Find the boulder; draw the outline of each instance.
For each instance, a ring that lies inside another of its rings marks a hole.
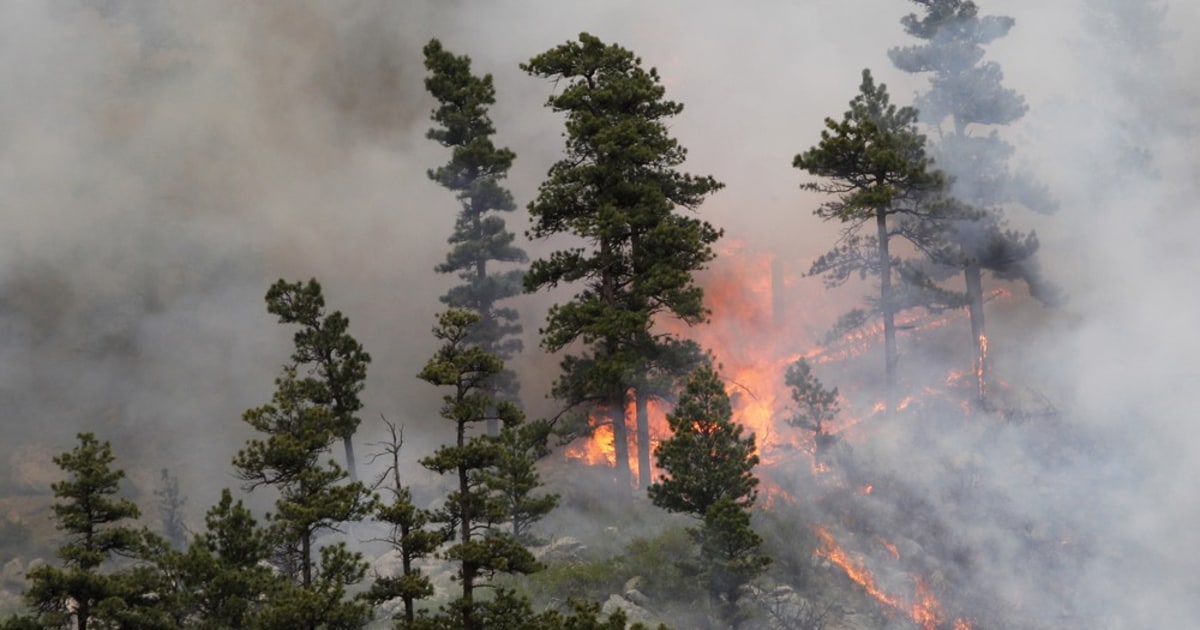
[[[648,610],[629,600],[619,595],[613,594],[608,599],[602,606],[602,612],[606,615],[610,615],[617,610],[623,611],[629,624],[640,623],[648,625],[652,624],[652,615]]]
[[[631,589],[624,592],[623,598],[640,606],[645,607],[649,605],[650,601],[648,597],[640,591],[635,589]]]
[[[25,580],[26,570],[20,558],[13,558],[0,567],[0,584],[11,582],[23,583]]]
[[[536,559],[540,562],[548,565],[569,562],[583,561],[587,546],[574,537],[566,536],[557,539],[547,545],[530,549]]]

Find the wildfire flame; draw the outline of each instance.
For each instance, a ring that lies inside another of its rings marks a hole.
[[[978,340],[978,356],[975,368],[976,377],[979,391],[978,392],[979,400],[984,400],[986,396],[985,369],[985,365],[987,360],[988,342],[986,335],[980,334]]]
[[[904,605],[897,599],[884,592],[876,585],[874,577],[868,570],[859,563],[850,558],[846,552],[836,543],[832,535],[825,528],[817,527],[815,531],[821,543],[816,552],[819,556],[826,559],[842,568],[849,578],[860,585],[867,593],[880,602],[895,609],[904,609]]]
[[[915,586],[911,604],[906,604],[898,597],[884,592],[878,585],[872,573],[862,563],[852,559],[846,551],[838,545],[829,531],[818,526],[815,531],[821,543],[816,552],[821,557],[840,567],[850,579],[861,586],[868,594],[881,603],[898,611],[904,612],[917,624],[926,630],[935,630],[942,623],[943,615],[940,602],[920,578],[914,578]],[[954,621],[954,630],[971,630],[971,626],[966,620],[959,618]],[[899,556],[894,545],[884,542],[890,551],[897,560]]]
[[[781,502],[795,503],[797,499],[769,479],[772,468],[785,457],[800,453],[812,454],[811,468],[814,478],[828,477],[829,463],[817,459],[813,433],[791,427],[785,420],[791,400],[783,380],[787,367],[801,356],[814,365],[837,363],[860,356],[877,346],[883,333],[882,324],[865,325],[823,345],[795,324],[811,315],[805,312],[787,312],[781,292],[792,280],[782,274],[779,262],[771,256],[748,253],[740,243],[727,244],[718,262],[703,278],[706,301],[712,311],[711,323],[693,328],[674,321],[657,322],[661,331],[694,340],[713,354],[732,401],[733,419],[755,435],[763,506],[769,508]],[[922,579],[915,577],[911,596],[902,597],[883,591],[863,562],[855,562],[824,528],[816,529],[821,544],[817,554],[836,565],[879,602],[912,618],[919,625],[930,630],[942,622],[941,605]],[[616,464],[613,429],[606,416],[589,418],[593,433],[567,447],[565,457],[590,465],[612,467]],[[952,372],[943,384],[924,385],[919,399],[908,395],[897,402],[897,411],[905,410],[920,400],[963,392],[967,377],[983,375],[987,353],[987,338],[980,335],[977,362],[966,370]],[[897,328],[915,336],[965,317],[965,312],[950,311],[933,315],[907,315],[897,318]],[[844,439],[862,420],[882,414],[886,406],[883,402],[854,414],[849,400],[839,397],[843,417],[823,430]],[[667,407],[660,401],[649,404],[651,444],[643,446],[649,450],[670,434],[666,420]],[[631,477],[637,484],[638,468],[635,409],[631,402],[625,410]],[[878,539],[893,560],[901,559],[895,544]],[[971,624],[964,619],[954,619],[954,630],[970,630]],[[986,301],[1010,295],[1002,289],[991,292]],[[872,494],[872,484],[856,485],[862,495]],[[964,413],[971,413],[971,401],[963,400]],[[979,383],[979,396],[984,395],[982,378],[973,379]]]

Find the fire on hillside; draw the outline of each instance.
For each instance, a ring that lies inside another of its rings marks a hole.
[[[805,328],[805,314],[788,308],[786,293],[795,286],[797,277],[786,276],[770,255],[752,254],[734,244],[703,277],[707,301],[712,311],[711,323],[693,328],[667,323],[667,331],[694,340],[713,355],[731,398],[735,420],[755,435],[760,464],[757,470],[761,483],[760,508],[769,510],[779,502],[796,503],[788,484],[776,482],[775,475],[794,475],[796,470],[807,470],[830,491],[872,495],[873,485],[869,479],[849,482],[847,477],[829,474],[834,465],[818,456],[813,433],[787,423],[792,403],[783,379],[788,366],[800,358],[834,371],[875,350],[882,335],[882,326],[868,324],[825,344]],[[942,605],[925,576],[911,574],[907,592],[879,584],[866,562],[840,546],[830,528],[818,525],[814,528],[819,544],[815,554],[837,566],[881,605],[910,617],[917,626],[928,629],[952,627],[956,630],[972,628],[970,622],[960,617],[946,618]],[[866,395],[863,387],[848,395],[844,386],[838,402],[843,412],[833,425],[825,429],[835,440],[851,442],[867,439],[871,427],[888,419],[886,404]],[[973,365],[897,398],[895,415],[930,399],[954,400],[953,408],[972,411],[975,382],[971,378],[982,371],[980,365]],[[613,428],[603,413],[590,417],[591,433],[574,441],[563,451],[566,458],[589,466],[616,466]],[[909,335],[923,334],[965,320],[965,311],[898,317],[898,328]],[[649,403],[650,451],[670,433],[666,419],[670,404],[654,399]],[[638,480],[635,405],[630,401],[625,412],[633,484]],[[896,562],[901,558],[894,544],[880,538],[881,559]],[[1009,298],[1008,291],[996,290],[988,300]],[[797,458],[808,460],[805,466],[795,466]]]

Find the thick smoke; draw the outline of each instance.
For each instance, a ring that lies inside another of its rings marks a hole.
[[[293,2],[57,0],[0,4],[0,85],[0,184],[8,211],[0,242],[0,335],[5,456],[24,449],[62,450],[77,430],[97,430],[150,486],[158,467],[169,464],[194,487],[192,506],[204,506],[229,478],[228,461],[246,435],[239,413],[269,400],[273,379],[290,352],[290,332],[266,315],[261,296],[273,279],[317,277],[372,356],[362,444],[379,414],[408,425],[406,449],[420,454],[449,436],[436,418],[437,394],[413,377],[435,346],[429,332],[440,294],[455,280],[435,275],[457,206],[424,175],[447,156],[424,137],[431,103],[423,91],[420,46],[435,35],[496,78],[498,142],[519,154],[510,182],[519,202],[527,201],[561,149],[561,122],[541,106],[553,86],[521,74],[516,64],[585,30],[632,49],[662,73],[670,97],[687,105],[672,129],[690,152],[689,171],[714,175],[729,186],[700,210],[748,248],[769,252],[791,271],[803,271],[838,235],[810,214],[821,200],[801,190],[791,157],[816,143],[825,116],[840,117],[866,66],[904,104],[924,81],[892,69],[885,52],[907,42],[898,19],[918,7],[909,2],[769,1],[737,6],[716,2]],[[1197,238],[1197,32],[1200,10],[1184,0],[1170,1],[1158,32],[1142,1],[981,1],[982,11],[1015,16],[1016,28],[988,51],[1031,107],[1023,122],[1001,133],[1016,146],[1016,159],[1048,185],[1062,208],[1052,217],[1011,214],[1014,224],[1039,231],[1043,269],[1068,294],[1069,304],[1053,312],[1032,304],[990,314],[996,372],[1051,398],[1076,445],[1045,449],[1019,426],[943,437],[894,428],[855,455],[899,476],[931,502],[946,494],[946,463],[966,467],[1024,531],[971,514],[942,515],[977,559],[961,578],[976,600],[1023,601],[1016,618],[1077,613],[1113,628],[1194,625],[1200,509],[1193,482],[1200,446],[1192,424],[1200,302],[1190,292],[1200,260]],[[521,299],[527,351],[517,362],[533,416],[553,410],[542,398],[557,365],[536,348],[545,297]],[[825,294],[816,280],[804,280],[787,301],[812,304],[815,329],[827,325],[855,291]],[[1047,578],[1021,565],[1031,542],[1090,546]],[[1069,603],[1038,600],[1039,591],[1070,597]],[[924,369],[913,351],[901,369]],[[953,459],[957,451],[987,455]]]

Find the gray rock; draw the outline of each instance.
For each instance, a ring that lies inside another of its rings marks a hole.
[[[619,595],[613,594],[608,599],[602,606],[602,614],[609,615],[618,610],[623,611],[627,617],[627,621],[631,624],[638,623],[650,624],[652,617],[650,612],[641,606]]]
[[[395,550],[389,550],[371,562],[369,575],[377,575],[383,577],[390,577],[402,574],[402,561],[399,552]]]
[[[574,537],[565,536],[557,539],[547,545],[534,548],[530,550],[538,561],[544,564],[554,564],[575,561],[583,561],[587,546]]]
[[[6,563],[0,569],[0,582],[7,582],[11,581],[18,582],[24,582],[26,570],[20,558],[14,558]]]
[[[648,597],[637,589],[629,589],[623,593],[623,598],[633,603],[643,607],[649,606],[650,602]]]
[[[908,560],[915,559],[924,555],[923,547],[911,539],[905,538],[901,538],[894,542],[898,553],[901,559]]]

